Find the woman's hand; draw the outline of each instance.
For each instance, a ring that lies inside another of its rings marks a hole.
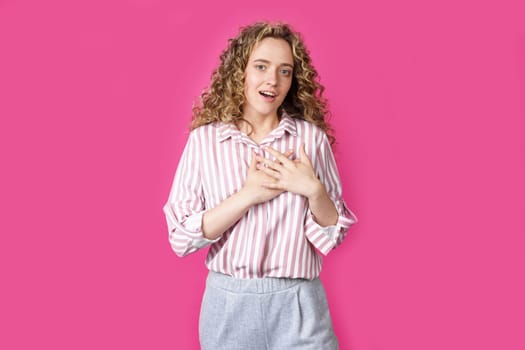
[[[248,171],[246,181],[241,191],[249,197],[252,205],[262,203],[268,201],[281,194],[285,190],[265,186],[265,184],[277,182],[276,180],[262,171],[257,169],[257,155],[252,150],[252,159]],[[288,158],[294,151],[289,151],[284,154],[279,154],[290,161]]]
[[[266,181],[261,184],[269,190],[278,191],[287,191],[301,195],[311,199],[321,195],[325,192],[324,187],[316,175],[312,165],[305,151],[303,142],[300,149],[300,158],[291,161],[286,155],[279,152],[272,148],[268,147],[265,149],[277,159],[274,161],[258,156],[256,157],[258,162],[257,168],[271,179],[271,181]]]

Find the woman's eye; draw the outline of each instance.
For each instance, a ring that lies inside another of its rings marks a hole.
[[[291,71],[289,70],[282,70],[282,72],[283,74],[288,76],[291,75]]]
[[[255,69],[262,70],[266,67],[263,65],[256,65],[255,67],[257,68]]]

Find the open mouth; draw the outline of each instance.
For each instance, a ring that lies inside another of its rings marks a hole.
[[[274,101],[277,95],[275,93],[268,91],[266,91],[262,90],[264,91],[259,91],[259,93],[265,100],[270,101]]]

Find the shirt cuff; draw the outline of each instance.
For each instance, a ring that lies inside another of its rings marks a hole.
[[[329,251],[339,245],[343,240],[349,227],[358,222],[358,220],[354,213],[348,208],[343,200],[334,202],[338,213],[338,217],[337,221],[334,225],[322,226],[315,221],[313,214],[309,208],[306,212],[310,222],[308,230],[310,232],[318,232],[312,236],[312,240],[316,243],[316,246],[322,254],[327,255]]]
[[[309,211],[308,215],[310,215],[312,219],[312,224],[325,235],[328,236],[329,240],[333,242],[334,246],[338,241],[339,236],[341,231],[341,229],[345,229],[355,222],[343,216],[339,215],[336,224],[327,226],[322,226],[315,221],[313,214]]]
[[[204,237],[202,231],[202,219],[207,210],[205,210],[198,213],[194,214],[190,216],[183,222],[185,230],[191,233],[191,246],[199,249],[207,246],[211,244],[216,242],[222,238],[222,236],[220,236],[215,239],[211,240]]]

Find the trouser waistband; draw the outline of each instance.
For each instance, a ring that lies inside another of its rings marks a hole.
[[[237,278],[210,270],[207,279],[207,284],[214,287],[230,291],[236,293],[271,293],[288,289],[302,283],[310,283],[315,282],[318,278],[311,280],[300,278],[284,278],[270,277],[246,279]]]

